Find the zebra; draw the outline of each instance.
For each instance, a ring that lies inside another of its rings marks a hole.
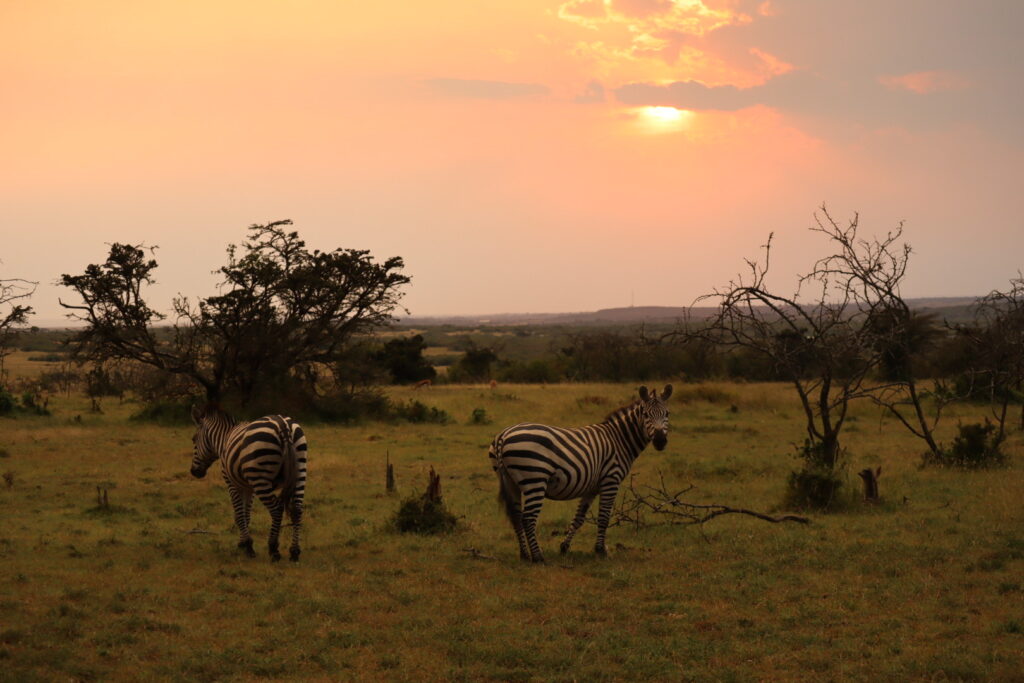
[[[666,385],[662,393],[650,392],[644,385],[639,388],[639,399],[611,413],[603,422],[579,428],[563,428],[530,423],[519,424],[505,429],[496,436],[489,449],[489,458],[499,480],[499,498],[517,537],[521,559],[536,562],[544,562],[536,535],[536,522],[545,498],[560,500],[580,499],[576,513],[560,546],[561,555],[568,552],[574,536],[582,525],[590,505],[595,497],[601,498],[595,554],[606,557],[605,538],[617,490],[636,459],[650,441],[658,451],[665,449],[669,427],[666,403],[672,393],[672,385]]]
[[[227,485],[240,538],[238,545],[248,557],[255,557],[249,526],[253,494],[269,509],[271,520],[268,549],[272,561],[280,561],[279,536],[283,514],[287,512],[292,521],[291,561],[298,561],[300,553],[300,536],[307,467],[307,443],[302,427],[290,418],[278,415],[266,416],[251,422],[238,423],[229,415],[212,404],[202,409],[192,408],[191,415],[197,429],[193,436],[194,454],[190,471],[195,478],[203,478],[215,460],[220,460],[222,475]]]

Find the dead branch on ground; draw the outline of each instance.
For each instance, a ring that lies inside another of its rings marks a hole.
[[[692,484],[674,493],[666,488],[663,474],[659,473],[660,482],[659,486],[642,485],[638,488],[632,476],[612,515],[609,526],[631,525],[637,528],[661,525],[702,525],[714,518],[729,514],[738,514],[750,516],[772,523],[794,522],[808,525],[811,520],[805,517],[790,514],[775,516],[747,509],[718,504],[698,504],[685,502],[681,497],[695,488]],[[596,519],[591,515],[587,521],[596,524]],[[650,521],[650,516],[655,516],[659,521]]]

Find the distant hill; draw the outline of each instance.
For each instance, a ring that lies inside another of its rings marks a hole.
[[[715,312],[716,308],[705,306],[692,308],[667,306],[637,306],[633,307],[610,308],[591,312],[561,313],[510,313],[463,316],[412,316],[398,320],[401,324],[416,327],[440,326],[445,325],[461,326],[572,325],[603,324],[673,323],[689,317],[695,320],[705,319]],[[977,297],[930,297],[907,300],[913,309],[933,313],[952,322],[960,322],[969,319],[971,309]]]

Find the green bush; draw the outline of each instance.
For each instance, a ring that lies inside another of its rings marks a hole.
[[[484,408],[475,408],[472,412],[470,419],[470,424],[486,425],[492,422],[488,416]]]
[[[791,472],[788,479],[786,493],[783,503],[784,507],[792,509],[811,509],[824,510],[835,506],[838,501],[838,494],[843,482],[834,472],[818,468],[806,468],[799,471]]]
[[[841,474],[846,455],[841,451],[832,461],[827,458],[824,444],[812,442],[808,438],[802,446],[797,447],[796,455],[803,463],[802,469],[790,473],[787,483],[786,493],[783,500],[783,506],[792,509],[814,509],[821,510],[834,509],[839,502],[838,493],[843,484]]]
[[[191,424],[192,420],[190,413],[193,401],[189,400],[185,401],[181,400],[176,401],[165,400],[152,402],[145,405],[139,410],[130,416],[129,420],[145,422],[152,422],[163,425],[171,426]]]
[[[57,353],[45,353],[47,354],[29,356],[27,360],[31,362],[63,362],[67,357],[63,354]]]
[[[447,424],[453,421],[451,417],[446,411],[434,407],[428,406],[417,400],[409,400],[411,401],[394,403],[391,409],[391,415],[395,418],[404,420],[415,423],[428,423]]]
[[[958,433],[950,447],[940,449],[940,454],[926,453],[924,460],[926,465],[950,466],[971,469],[1005,465],[1006,455],[1001,448],[1003,440],[996,430],[996,425],[986,418],[984,423],[971,423],[958,425]]]
[[[448,510],[442,500],[434,500],[424,496],[418,496],[406,500],[401,504],[392,522],[395,529],[404,533],[433,534],[447,533],[453,531],[457,524],[457,517]]]
[[[6,388],[0,386],[0,414],[8,414],[14,411],[17,405],[15,397],[8,392]]]

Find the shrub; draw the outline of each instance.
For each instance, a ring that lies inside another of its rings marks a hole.
[[[790,473],[787,483],[787,488],[783,503],[784,507],[798,509],[815,509],[824,510],[833,506],[837,501],[837,495],[843,483],[834,471],[830,471],[818,468],[809,467]]]
[[[555,383],[564,378],[564,373],[557,363],[557,359],[537,359],[529,361],[514,361],[510,362],[499,370],[497,378],[504,382],[523,383]]]
[[[402,502],[392,522],[393,527],[398,531],[403,533],[434,534],[445,533],[453,531],[457,524],[457,517],[448,510],[441,497],[440,478],[431,467],[426,492],[420,496],[410,498]]]
[[[969,469],[977,469],[1005,464],[1006,456],[1001,447],[1003,439],[997,432],[996,425],[986,418],[984,423],[971,423],[958,425],[958,433],[950,447],[941,449],[939,456],[929,452],[924,455],[924,464],[929,465],[951,466]]]
[[[447,533],[455,529],[458,520],[447,508],[441,500],[433,501],[420,496],[403,501],[393,520],[394,527],[400,532],[406,533],[431,534]]]
[[[65,359],[65,355],[58,353],[45,353],[47,354],[29,356],[27,360],[31,362],[63,362]]]
[[[447,424],[453,421],[446,411],[434,407],[428,406],[417,400],[411,400],[407,402],[400,402],[393,404],[391,412],[393,417],[415,423],[428,423]]]
[[[486,425],[492,422],[488,416],[484,408],[475,408],[472,412],[470,419],[470,424]]]
[[[0,414],[9,414],[15,409],[17,405],[15,397],[9,393],[7,389],[1,386],[0,387]]]
[[[190,411],[193,404],[192,400],[164,400],[162,401],[154,401],[144,405],[141,409],[130,416],[131,420],[135,421],[152,422],[163,425],[182,425],[191,424],[191,418]]]
[[[799,509],[813,509],[824,510],[835,507],[838,500],[837,494],[844,483],[840,475],[845,454],[840,453],[832,467],[828,467],[823,444],[805,440],[804,444],[797,448],[796,456],[803,461],[803,467],[799,470],[790,473],[783,502],[784,507]]]

